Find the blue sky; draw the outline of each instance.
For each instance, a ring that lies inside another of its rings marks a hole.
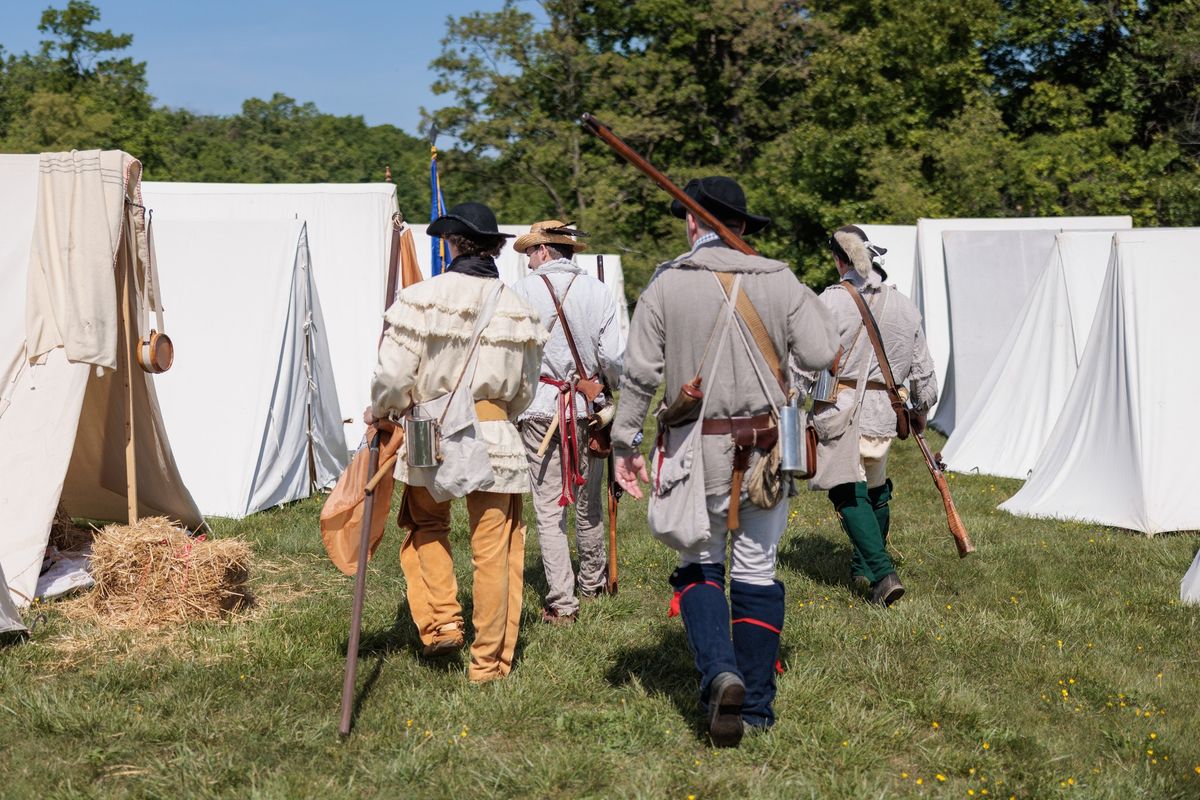
[[[267,98],[277,91],[316,104],[323,113],[362,115],[369,124],[391,123],[415,134],[422,106],[434,109],[443,103],[429,89],[434,77],[428,65],[439,52],[447,17],[500,9],[504,0],[441,0],[434,2],[363,0],[190,0],[93,0],[102,13],[98,28],[135,35],[129,54],[148,64],[149,89],[159,103],[203,113],[233,114],[249,96]],[[0,0],[0,45],[11,54],[36,50],[43,35],[36,29],[42,11],[49,7],[65,7],[67,0]],[[519,5],[532,12],[541,12],[536,3],[526,0]]]

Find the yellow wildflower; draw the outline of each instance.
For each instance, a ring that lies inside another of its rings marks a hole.
[[[990,749],[990,744],[986,741],[982,743],[982,749],[986,750]]]
[[[939,729],[940,728],[940,724],[936,721],[932,721],[931,723],[931,727],[935,730]]]
[[[945,782],[946,780],[946,776],[940,773],[939,773],[934,777],[940,782]]]

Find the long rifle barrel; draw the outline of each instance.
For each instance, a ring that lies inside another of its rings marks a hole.
[[[692,215],[700,220],[732,248],[749,255],[757,255],[756,251],[747,244],[739,235],[732,231],[641,156],[590,113],[583,113],[580,120],[587,129],[607,144],[623,158],[646,175],[661,188],[685,206]]]

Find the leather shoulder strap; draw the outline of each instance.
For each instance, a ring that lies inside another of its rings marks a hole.
[[[895,400],[899,401],[899,395],[885,350],[882,343],[880,330],[874,317],[861,294],[853,284],[843,280],[842,284],[856,304],[863,321],[866,332],[874,350],[889,394]]]
[[[736,312],[746,325],[767,365],[783,391],[787,395],[787,384],[782,371],[779,356],[760,316],[745,290],[739,292],[735,302]],[[734,274],[726,272],[716,272],[715,274],[720,281],[728,297],[734,282]]]
[[[543,274],[539,276],[544,282],[554,304],[557,316],[561,324],[564,335],[574,360],[578,378],[582,379],[590,377],[585,371],[563,309],[559,299],[555,293],[553,286],[547,275]],[[564,293],[564,300],[574,281],[574,276]]]

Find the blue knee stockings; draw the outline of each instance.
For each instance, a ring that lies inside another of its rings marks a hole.
[[[731,579],[730,594],[732,610],[732,637],[738,664],[746,686],[746,695],[742,715],[747,724],[766,728],[774,722],[773,702],[776,692],[776,670],[785,606],[784,585],[777,580],[768,585],[751,584]]]

